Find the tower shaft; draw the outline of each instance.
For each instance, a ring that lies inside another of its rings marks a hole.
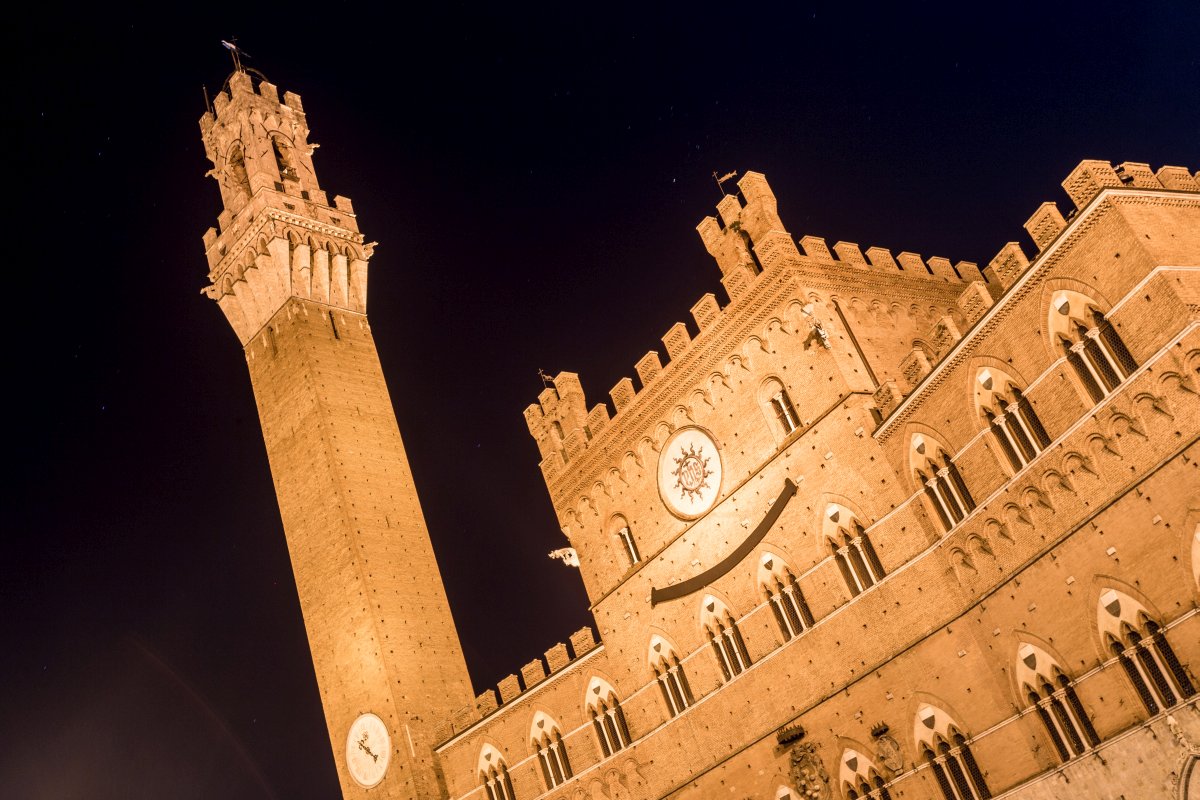
[[[472,701],[471,685],[365,311],[367,263],[372,247],[363,245],[349,200],[340,197],[329,207],[312,171],[305,118],[297,96],[288,93],[283,104],[265,80],[256,87],[246,73],[236,73],[210,113],[200,122],[225,202],[220,231],[206,234],[212,285],[205,291],[217,300],[244,346],[342,791],[348,797],[429,798],[444,794],[432,751],[435,724]],[[377,716],[386,732],[360,724],[366,714]]]

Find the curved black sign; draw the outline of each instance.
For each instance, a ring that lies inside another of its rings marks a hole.
[[[705,587],[729,571],[740,562],[758,545],[780,516],[784,508],[797,491],[797,485],[789,478],[785,478],[785,486],[761,522],[737,548],[720,562],[709,569],[693,577],[662,589],[651,588],[651,605],[685,596]]]

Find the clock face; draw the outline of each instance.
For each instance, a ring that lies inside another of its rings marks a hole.
[[[386,725],[379,717],[371,713],[366,713],[358,717],[350,727],[347,738],[346,759],[350,773],[354,780],[367,789],[380,783],[385,775],[390,759],[390,739]]]
[[[658,482],[660,495],[671,513],[683,519],[695,519],[710,510],[719,496],[723,471],[718,447],[710,434],[701,428],[685,427],[674,432],[661,450],[658,469]]]

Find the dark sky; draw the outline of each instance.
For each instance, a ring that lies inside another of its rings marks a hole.
[[[545,556],[564,544],[520,412],[541,390],[537,369],[578,371],[593,403],[624,375],[706,291],[723,292],[694,227],[719,198],[711,172],[755,169],[768,174],[790,232],[986,263],[1044,199],[1069,203],[1057,185],[1083,157],[1200,166],[1200,8],[1194,3],[1006,5],[983,17],[972,4],[902,3],[885,12],[852,5],[727,3],[713,8],[560,4],[547,11],[506,4],[484,12],[457,4],[391,4],[387,17],[344,2],[305,7],[284,3],[123,10],[102,5],[85,14],[33,2],[9,25],[2,110],[9,199],[6,220],[8,461],[0,581],[0,796],[18,798],[322,798],[336,795],[336,779],[250,386],[239,344],[214,303],[200,295],[206,273],[201,237],[221,208],[198,135],[202,83],[219,88],[231,66],[218,40],[235,35],[274,84],[303,95],[323,188],[353,198],[366,239],[380,242],[370,278],[371,321],[473,679],[482,690],[591,620],[578,573]]]

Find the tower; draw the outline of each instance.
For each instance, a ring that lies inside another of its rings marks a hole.
[[[224,202],[218,226],[204,235],[211,284],[204,291],[218,303],[242,344],[250,373],[333,750],[344,798],[427,798],[445,794],[432,750],[434,725],[473,701],[469,678],[366,315],[367,266],[373,250],[359,232],[350,200],[337,195],[330,206],[313,169],[306,119],[299,95],[278,91],[261,76],[238,69],[200,122],[204,145]]]

